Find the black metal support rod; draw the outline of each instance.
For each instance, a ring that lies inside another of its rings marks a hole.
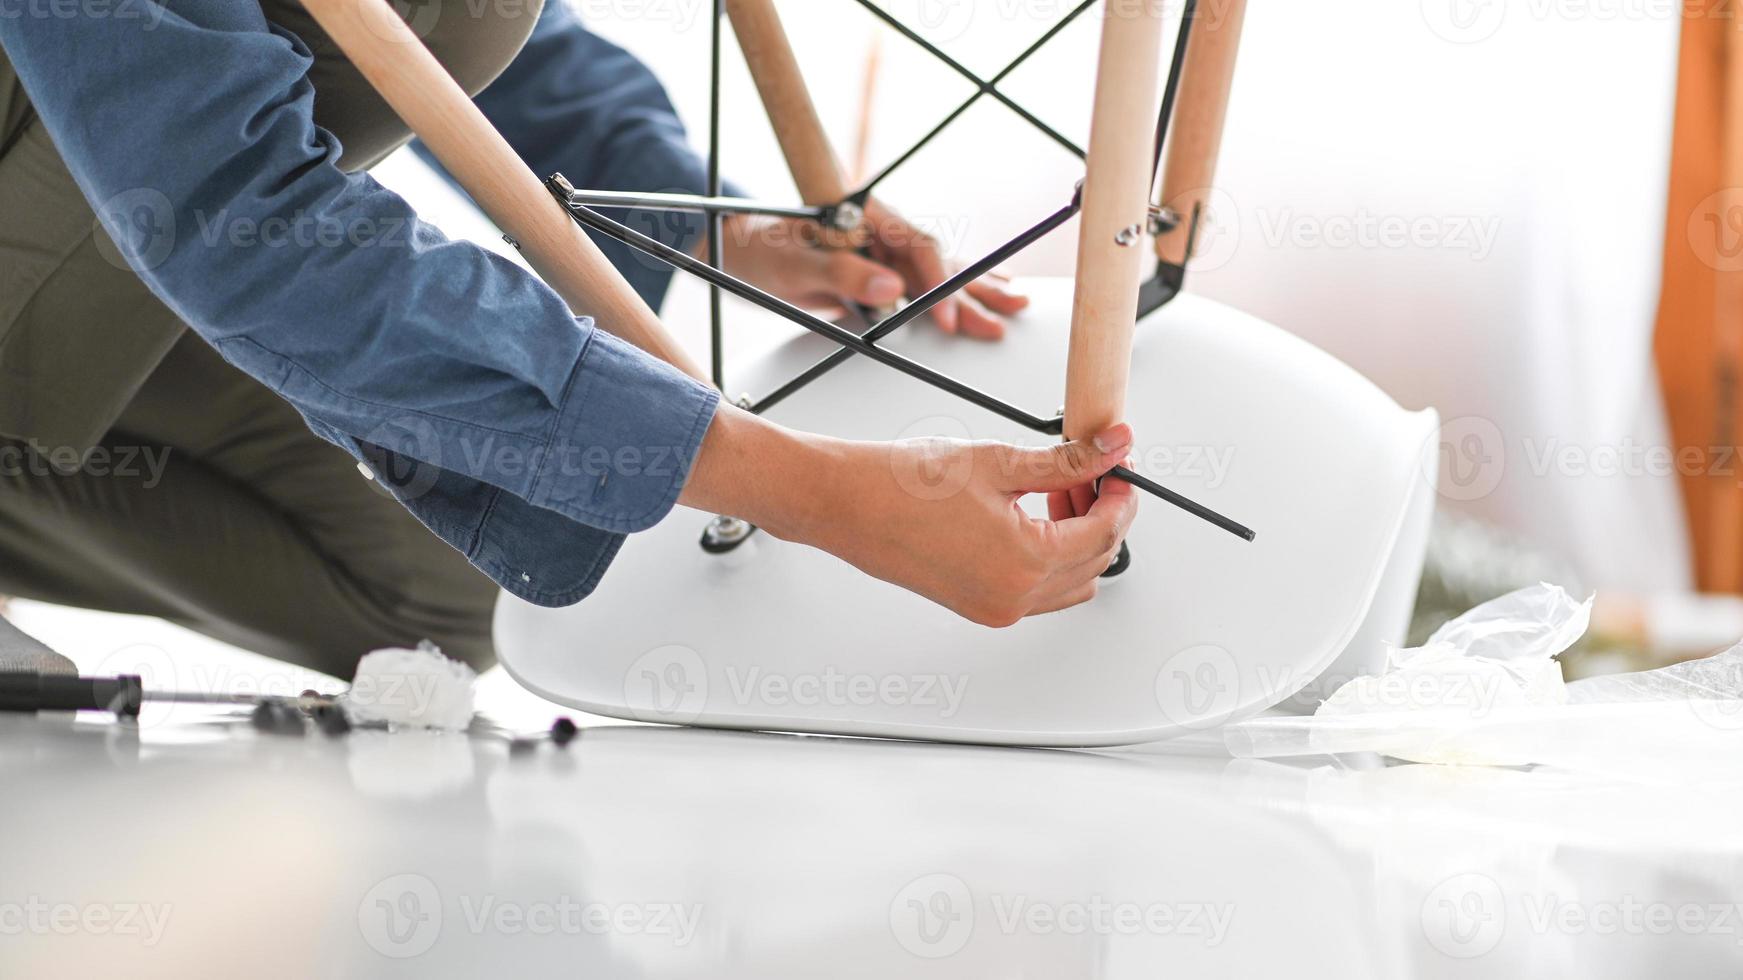
[[[707,160],[707,192],[710,197],[717,200],[722,197],[723,190],[721,172],[721,113],[720,88],[724,0],[712,0],[713,20],[711,28],[709,135],[709,148]],[[723,312],[722,293],[718,287],[709,285],[710,347],[711,379],[717,389],[725,391]],[[721,210],[705,211],[707,226],[707,261],[712,268],[721,269],[723,264],[723,249],[724,219]]]
[[[620,241],[841,345],[1037,432],[1051,433],[1059,420],[1040,418],[958,380],[894,352],[884,349],[837,325],[808,313],[683,252],[580,205],[570,205],[568,209],[572,217],[583,226]],[[553,185],[552,191],[561,201],[563,193]]]
[[[650,237],[583,206],[572,205],[567,208],[577,222],[653,256],[842,345],[897,370],[1039,433],[1058,434],[1059,419],[1042,419],[906,357],[883,348],[839,326],[802,311],[757,288]],[[1254,536],[1250,529],[1121,466],[1112,471],[1120,479],[1220,528],[1250,541]],[[551,190],[560,200],[564,196],[552,177]]]
[[[990,83],[888,13],[871,0],[855,0],[875,17],[926,51],[941,62],[974,84],[982,91],[1004,105],[1031,125],[1080,159],[1086,155],[1084,150],[1004,94],[992,87]]]
[[[816,222],[822,220],[827,209],[823,207],[773,205],[747,199],[712,194],[707,196],[670,193],[647,193],[591,190],[576,190],[569,194],[567,203],[596,208],[632,208],[661,211],[676,211],[712,214],[752,214],[794,218]]]
[[[1070,203],[944,282],[936,286],[862,335],[869,342],[875,342],[928,311],[939,302],[964,288],[1070,219],[1080,208],[1080,198],[1075,196]],[[854,350],[843,348],[831,353],[779,388],[754,404],[750,410],[759,415],[855,355]],[[1050,435],[1062,431],[1062,420],[1055,419],[1050,427]]]
[[[1123,466],[1118,466],[1109,471],[1109,475],[1116,477],[1175,506],[1188,513],[1249,542],[1255,540],[1256,532],[1246,526],[1177,493]]]
[[[1154,144],[1152,175],[1153,183],[1159,175],[1164,145],[1170,128],[1173,109],[1178,97],[1178,92],[1197,10],[1198,0],[1186,0],[1172,58],[1159,114]]]
[[[863,201],[874,188],[915,155],[982,98],[999,84],[1081,14],[1100,0],[1083,0],[995,75],[960,104],[931,130],[849,196],[849,200]]]

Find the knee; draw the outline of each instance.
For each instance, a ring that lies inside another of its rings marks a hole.
[[[418,0],[407,7],[401,7],[407,21],[468,95],[475,96],[505,71],[527,42],[539,18],[545,0],[517,0],[505,3],[478,3],[474,0]]]

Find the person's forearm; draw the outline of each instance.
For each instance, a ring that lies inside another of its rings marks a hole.
[[[842,468],[847,445],[841,441],[787,429],[723,402],[717,410],[680,498],[681,504],[711,513],[732,515],[747,520],[782,539],[812,541],[821,523],[827,519],[827,502],[833,498],[822,485]]]
[[[1098,576],[1112,561],[1137,509],[1134,490],[1111,480],[1086,514],[1060,522],[1032,520],[1017,503],[1025,492],[1057,492],[1087,484],[1124,459],[1133,439],[1129,427],[1119,426],[1085,440],[1037,450],[948,440],[920,440],[892,443],[853,442],[793,432],[725,404],[717,410],[679,502],[704,511],[741,517],[779,538],[820,548],[879,578],[917,592],[977,622],[997,626],[1092,598]]]

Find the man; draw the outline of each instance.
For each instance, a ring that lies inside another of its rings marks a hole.
[[[0,435],[0,592],[165,618],[265,654],[345,676],[367,649],[427,638],[480,667],[492,658],[488,623],[497,585],[539,604],[572,604],[592,591],[626,534],[652,526],[676,503],[743,517],[784,538],[815,545],[983,623],[1001,624],[1089,599],[1136,511],[1131,488],[1110,480],[1097,501],[1086,485],[1123,459],[1132,437],[1125,427],[1052,450],[946,443],[856,444],[788,431],[721,403],[716,393],[572,313],[533,276],[483,249],[450,241],[362,172],[410,136],[294,0],[163,0],[73,5],[0,0]],[[664,94],[645,66],[583,30],[561,4],[414,0],[397,8],[536,171],[562,170],[582,187],[701,192],[701,169]],[[796,302],[838,295],[877,305],[931,286],[945,274],[935,246],[878,206],[876,259],[810,250],[745,220],[725,236],[727,267]],[[987,281],[937,316],[943,329],[993,338],[1022,299]],[[970,465],[970,485],[944,501],[919,500],[900,489],[904,469]],[[669,274],[614,242],[601,243],[621,272],[656,309]],[[1053,521],[1030,521],[1014,504],[1023,492],[1051,492]],[[649,232],[694,249],[698,223],[657,221]],[[676,464],[587,466],[626,457]]]

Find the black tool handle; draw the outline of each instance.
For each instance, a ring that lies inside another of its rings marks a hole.
[[[140,676],[128,675],[108,678],[50,674],[31,671],[0,671],[0,711],[33,713],[39,711],[106,711],[121,716],[137,717],[144,699],[143,684]]]

